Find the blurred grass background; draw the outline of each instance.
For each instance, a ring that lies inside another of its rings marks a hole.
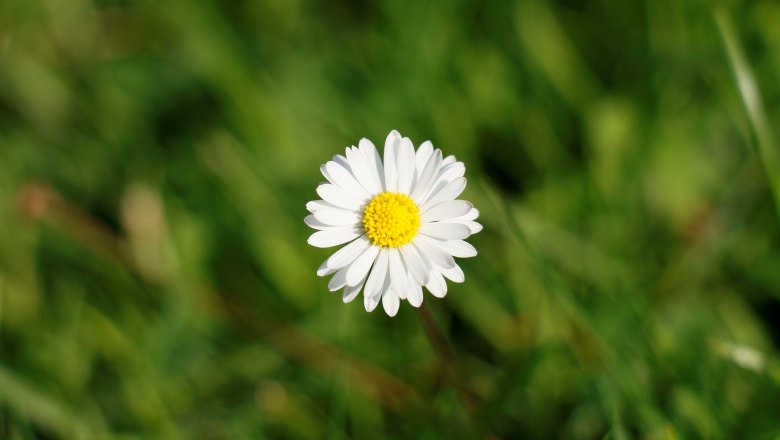
[[[6,0],[0,3],[0,439],[128,438],[551,438],[584,439],[780,438],[780,158],[774,138],[780,118],[780,6],[774,1],[546,1],[328,2],[305,0],[218,1]],[[332,251],[308,247],[304,205],[321,179],[317,166],[363,136],[380,145],[393,127],[419,143],[427,139],[465,162],[470,185],[464,197],[480,208],[485,230],[471,239],[481,255],[462,262],[467,283],[451,286],[446,300],[425,299],[453,347],[452,377],[430,346],[414,309],[405,303],[396,319],[364,311],[360,300],[345,306],[314,270]]]

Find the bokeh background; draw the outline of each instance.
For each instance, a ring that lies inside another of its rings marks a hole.
[[[232,0],[5,0],[0,3],[0,439],[139,438],[364,438],[767,439],[780,437],[780,164],[776,128],[780,122],[780,6],[776,1],[569,0],[556,2]],[[393,127],[418,144],[427,139],[465,162],[470,183],[464,196],[480,209],[484,231],[470,239],[481,255],[462,262],[467,283],[452,284],[444,301],[426,294],[425,303],[452,351],[433,349],[416,309],[405,302],[396,318],[364,311],[361,299],[345,306],[314,270],[332,251],[308,247],[304,203],[315,198],[320,164],[365,136],[379,144]]]

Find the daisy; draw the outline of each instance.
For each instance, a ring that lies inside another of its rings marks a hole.
[[[478,253],[473,246],[463,240],[483,228],[476,222],[479,212],[470,202],[456,199],[466,187],[465,166],[453,156],[443,157],[440,149],[434,149],[430,141],[424,142],[416,151],[410,139],[393,130],[386,138],[384,149],[384,163],[372,142],[364,138],[360,140],[359,147],[347,147],[345,156],[337,155],[319,168],[328,182],[318,185],[317,193],[323,199],[309,202],[307,208],[311,214],[305,218],[305,223],[318,231],[309,236],[308,243],[314,246],[324,248],[347,244],[329,257],[316,271],[319,276],[333,275],[328,285],[332,292],[343,288],[343,302],[350,302],[363,290],[365,310],[372,312],[381,301],[386,314],[395,317],[401,300],[405,299],[416,308],[423,302],[422,286],[439,299],[447,293],[445,278],[457,283],[464,282],[464,273],[452,257],[473,257]]]

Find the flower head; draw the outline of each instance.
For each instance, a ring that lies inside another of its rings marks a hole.
[[[478,253],[473,246],[463,240],[483,228],[476,222],[479,212],[471,203],[456,199],[466,187],[465,166],[453,156],[446,157],[427,140],[415,151],[412,141],[393,130],[385,141],[384,162],[371,141],[362,138],[358,147],[347,147],[345,156],[337,155],[320,168],[328,183],[319,184],[316,192],[323,199],[309,202],[306,208],[312,213],[305,218],[306,225],[318,230],[307,239],[310,245],[323,248],[347,244],[330,256],[316,272],[321,276],[333,275],[328,286],[331,291],[343,289],[343,302],[350,302],[363,290],[366,311],[373,311],[381,301],[387,314],[394,317],[402,299],[419,308],[423,300],[423,285],[435,296],[444,297],[448,289],[444,278],[458,283],[464,281],[464,274],[452,257],[473,257]]]

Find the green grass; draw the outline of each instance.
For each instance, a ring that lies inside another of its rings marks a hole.
[[[780,162],[775,128],[780,122],[780,8],[775,2],[622,2],[393,2],[328,4],[306,0],[245,2],[8,0],[0,4],[0,439],[126,438],[365,438],[768,439],[780,436],[780,198]],[[316,198],[320,164],[365,136],[380,144],[393,127],[418,144],[427,139],[466,163],[469,186],[463,196],[479,207],[485,230],[470,239],[481,254],[462,263],[467,282],[450,286],[444,301],[426,294],[425,303],[453,350],[447,357],[433,349],[416,310],[404,302],[396,318],[364,311],[360,300],[344,305],[314,270],[331,252],[306,245],[305,202]]]

